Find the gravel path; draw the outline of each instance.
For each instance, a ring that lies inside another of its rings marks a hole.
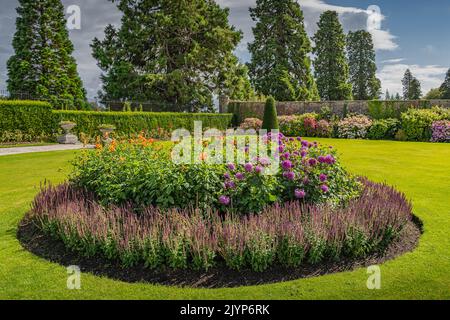
[[[63,151],[68,150],[91,149],[95,147],[90,145],[84,146],[82,144],[76,145],[56,145],[40,146],[24,147],[4,148],[0,148],[0,156],[15,155],[20,154],[31,153],[42,152]]]

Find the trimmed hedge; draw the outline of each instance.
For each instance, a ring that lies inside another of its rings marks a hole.
[[[4,142],[15,141],[20,137],[24,141],[33,141],[45,139],[55,139],[56,135],[61,132],[59,125],[60,121],[74,121],[77,125],[73,131],[76,135],[82,133],[89,138],[94,138],[100,135],[98,127],[103,124],[111,124],[115,126],[117,137],[130,136],[145,131],[152,131],[160,129],[170,132],[176,129],[184,128],[192,132],[194,128],[194,121],[202,121],[203,129],[214,128],[221,130],[225,130],[231,126],[233,114],[215,114],[165,113],[135,112],[108,112],[52,110],[50,103],[35,101],[0,100],[0,140]]]
[[[41,137],[52,137],[57,131],[57,123],[52,112],[52,108],[50,104],[46,102],[20,100],[0,100],[0,135],[8,133],[20,131],[22,135],[26,135],[34,138]]]
[[[57,122],[64,121],[72,121],[78,124],[73,131],[77,133],[82,133],[91,137],[99,136],[98,126],[102,124],[113,124],[116,128],[116,133],[120,136],[127,136],[139,133],[142,131],[149,131],[161,128],[171,131],[177,129],[183,128],[192,132],[194,128],[194,121],[202,121],[203,125],[203,129],[214,128],[221,130],[225,130],[231,126],[232,118],[232,114],[210,114],[170,113],[131,112],[97,112],[75,111],[54,111]]]
[[[402,114],[401,122],[402,120],[402,129],[406,135],[406,139],[410,141],[430,141],[432,136],[432,132],[431,125],[436,121],[450,119],[450,112],[449,110],[437,107],[430,109],[411,109]]]

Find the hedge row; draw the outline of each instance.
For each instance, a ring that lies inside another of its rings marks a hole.
[[[87,137],[95,137],[99,135],[99,125],[106,124],[110,124],[115,126],[117,135],[122,136],[129,136],[144,131],[150,131],[158,129],[162,129],[169,132],[179,128],[184,128],[190,131],[193,131],[195,121],[201,121],[204,129],[209,128],[215,128],[224,130],[231,126],[232,114],[208,114],[168,113],[133,112],[105,112],[83,111],[70,111],[52,110],[51,105],[43,102],[29,101],[0,101],[0,137],[16,132],[22,136],[25,134],[35,139],[48,138],[54,138],[57,133],[60,132],[59,123],[62,121],[71,121],[77,123],[74,133],[79,134],[83,133]]]
[[[226,130],[231,124],[232,114],[199,114],[177,113],[161,113],[139,112],[96,112],[74,111],[53,111],[58,123],[61,121],[72,121],[77,123],[77,127],[73,131],[77,133],[83,133],[89,136],[93,136],[98,135],[98,126],[104,124],[113,124],[116,128],[116,132],[120,135],[130,135],[138,133],[145,129],[149,131],[160,128],[171,131],[182,128],[193,131],[195,121],[201,121],[203,128],[215,128],[221,130]]]
[[[53,135],[55,131],[55,121],[51,105],[45,102],[29,101],[20,101],[0,100],[0,135],[10,132],[20,131],[22,135],[28,135],[34,137],[48,137]]]

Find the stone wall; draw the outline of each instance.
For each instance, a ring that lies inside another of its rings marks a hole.
[[[277,111],[279,116],[299,114],[315,112],[318,113],[325,107],[329,108],[335,114],[341,117],[345,114],[352,113],[364,114],[370,116],[371,110],[377,104],[381,104],[381,108],[390,108],[395,113],[399,114],[409,108],[430,108],[434,106],[438,106],[450,108],[450,100],[415,100],[411,101],[337,101],[315,102],[277,102]],[[246,118],[256,118],[263,119],[265,102],[228,101],[223,100],[225,104],[221,103],[220,108],[221,112],[226,112],[235,114],[235,121],[238,124]]]

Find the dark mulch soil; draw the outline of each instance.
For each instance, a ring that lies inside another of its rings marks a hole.
[[[401,237],[390,245],[383,254],[374,254],[363,259],[321,263],[320,265],[306,265],[300,268],[290,269],[279,267],[274,267],[262,273],[257,273],[250,270],[234,271],[224,267],[217,267],[207,272],[201,272],[190,270],[175,271],[171,270],[155,271],[146,269],[143,265],[125,269],[118,264],[100,257],[92,258],[85,258],[67,250],[61,241],[57,241],[45,235],[31,222],[23,221],[19,227],[18,237],[23,247],[38,256],[65,266],[75,265],[80,266],[81,270],[99,276],[105,276],[112,279],[133,283],[140,282],[182,287],[203,288],[213,288],[234,287],[265,284],[288,281],[297,279],[353,270],[357,268],[380,264],[386,261],[391,260],[403,254],[414,250],[418,244],[422,231],[422,226],[419,220],[415,218],[415,221],[408,224],[405,228]]]

